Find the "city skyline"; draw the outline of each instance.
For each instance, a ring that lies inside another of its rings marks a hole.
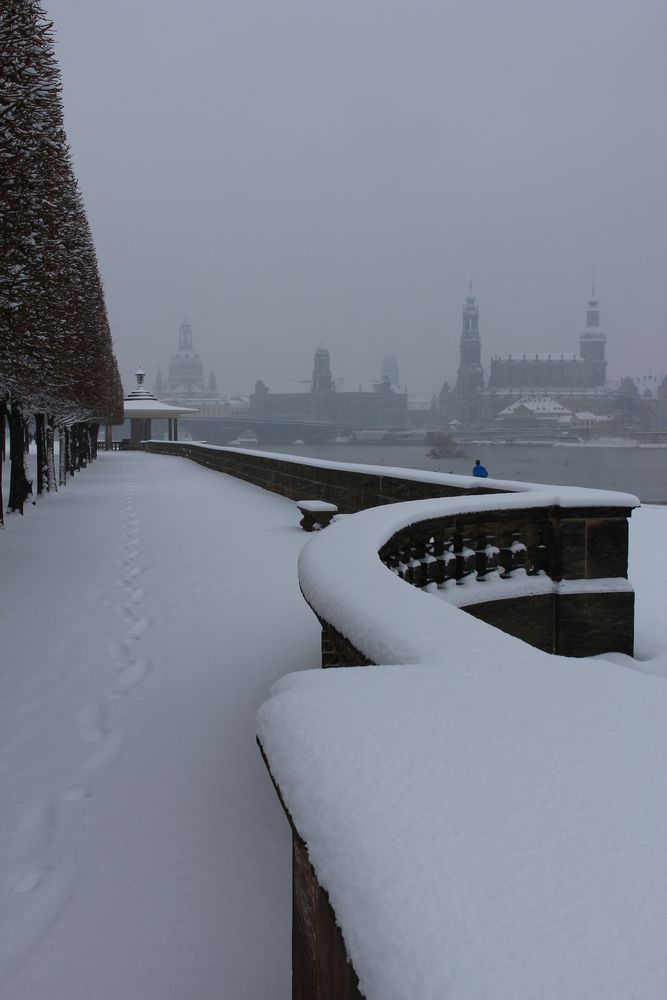
[[[501,5],[483,0],[464,5],[421,0],[409,5],[373,0],[324,8],[299,0],[178,4],[49,0],[45,7],[55,23],[68,135],[100,262],[116,351],[123,377],[162,352],[165,341],[185,312],[224,392],[252,384],[258,364],[281,379],[323,339],[341,365],[341,376],[374,378],[384,353],[399,355],[404,385],[423,396],[456,371],[461,299],[471,277],[479,298],[485,352],[549,350],[553,344],[575,345],[594,268],[609,342],[609,377],[661,367],[667,310],[664,269],[667,258],[664,6],[656,0],[566,1],[555,8],[520,0]]]

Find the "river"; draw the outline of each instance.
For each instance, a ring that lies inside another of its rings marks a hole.
[[[491,477],[548,484],[581,486],[629,492],[638,496],[643,503],[667,503],[667,447],[625,446],[555,446],[548,444],[464,444],[466,458],[429,459],[427,445],[398,445],[329,443],[316,445],[298,444],[277,446],[261,445],[261,450],[339,462],[358,463],[463,474],[470,474],[475,459],[479,457],[488,470]]]

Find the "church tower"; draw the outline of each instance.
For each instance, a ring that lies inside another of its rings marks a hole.
[[[482,388],[481,345],[479,330],[479,311],[470,281],[468,294],[463,310],[463,318],[462,333],[460,341],[460,365],[457,376],[456,391],[459,395],[471,396],[480,392]]]
[[[599,311],[599,304],[596,296],[595,282],[593,278],[591,297],[588,303],[586,318],[586,329],[580,336],[580,355],[586,364],[586,383],[587,387],[601,386],[605,384],[606,370],[605,350],[606,340],[605,334],[600,330]]]
[[[315,353],[314,358],[314,364],[311,389],[312,392],[330,392],[333,388],[333,382],[330,367],[330,356],[328,350],[321,344]]]

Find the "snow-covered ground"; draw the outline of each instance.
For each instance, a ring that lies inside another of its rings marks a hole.
[[[105,453],[63,490],[27,507],[25,518],[10,514],[0,539],[0,996],[4,1000],[259,1000],[290,997],[291,837],[255,742],[255,712],[275,679],[292,669],[319,664],[319,625],[298,592],[296,558],[305,539],[294,503],[180,459],[136,453]]]
[[[319,625],[299,593],[295,563],[305,540],[294,503],[180,459],[134,453],[105,454],[63,490],[26,508],[26,517],[10,516],[0,538],[0,971],[1,1000],[245,1000],[286,1000],[290,995],[290,832],[255,745],[255,712],[281,674],[319,664]],[[623,664],[658,674],[667,663],[662,552],[667,510],[643,507],[632,518],[631,572],[637,591],[637,656]],[[328,672],[327,684],[364,684],[371,671]],[[461,919],[476,919],[472,903]],[[311,682],[326,677],[317,670],[307,676]],[[627,672],[607,664],[616,676]],[[466,885],[462,870],[455,884]]]

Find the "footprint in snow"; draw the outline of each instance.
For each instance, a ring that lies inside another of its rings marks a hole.
[[[128,632],[128,636],[133,639],[139,639],[150,627],[150,620],[144,616],[136,620]]]
[[[80,801],[91,796],[93,794],[89,784],[82,782],[70,784],[61,794],[61,800],[71,802]]]
[[[107,652],[111,660],[116,663],[121,663],[129,659],[129,647],[122,643],[112,643],[107,648]]]
[[[29,861],[43,852],[50,842],[55,824],[55,813],[52,802],[48,799],[35,802],[26,807],[15,827],[7,849],[7,857],[10,863],[20,863]]]
[[[135,661],[125,666],[118,676],[112,695],[121,695],[126,693],[141,682],[151,670],[147,660],[140,658]]]
[[[102,739],[106,733],[106,710],[103,702],[95,701],[83,707],[80,711],[77,720],[77,726],[80,737],[87,742],[96,742]]]
[[[23,872],[15,873],[10,904],[6,907],[9,911],[7,920],[0,939],[0,983],[18,969],[46,936],[69,901],[74,883],[73,873],[65,867],[30,866]]]
[[[124,622],[135,621],[136,616],[134,612],[134,609],[126,605],[119,605],[114,608],[115,614]]]
[[[106,733],[102,739],[96,743],[96,747],[80,770],[84,779],[105,771],[112,767],[123,754],[125,743],[122,732],[116,729]]]
[[[10,873],[7,883],[9,890],[18,894],[23,894],[34,891],[50,870],[49,866],[39,865],[29,865],[25,867],[13,869]]]

